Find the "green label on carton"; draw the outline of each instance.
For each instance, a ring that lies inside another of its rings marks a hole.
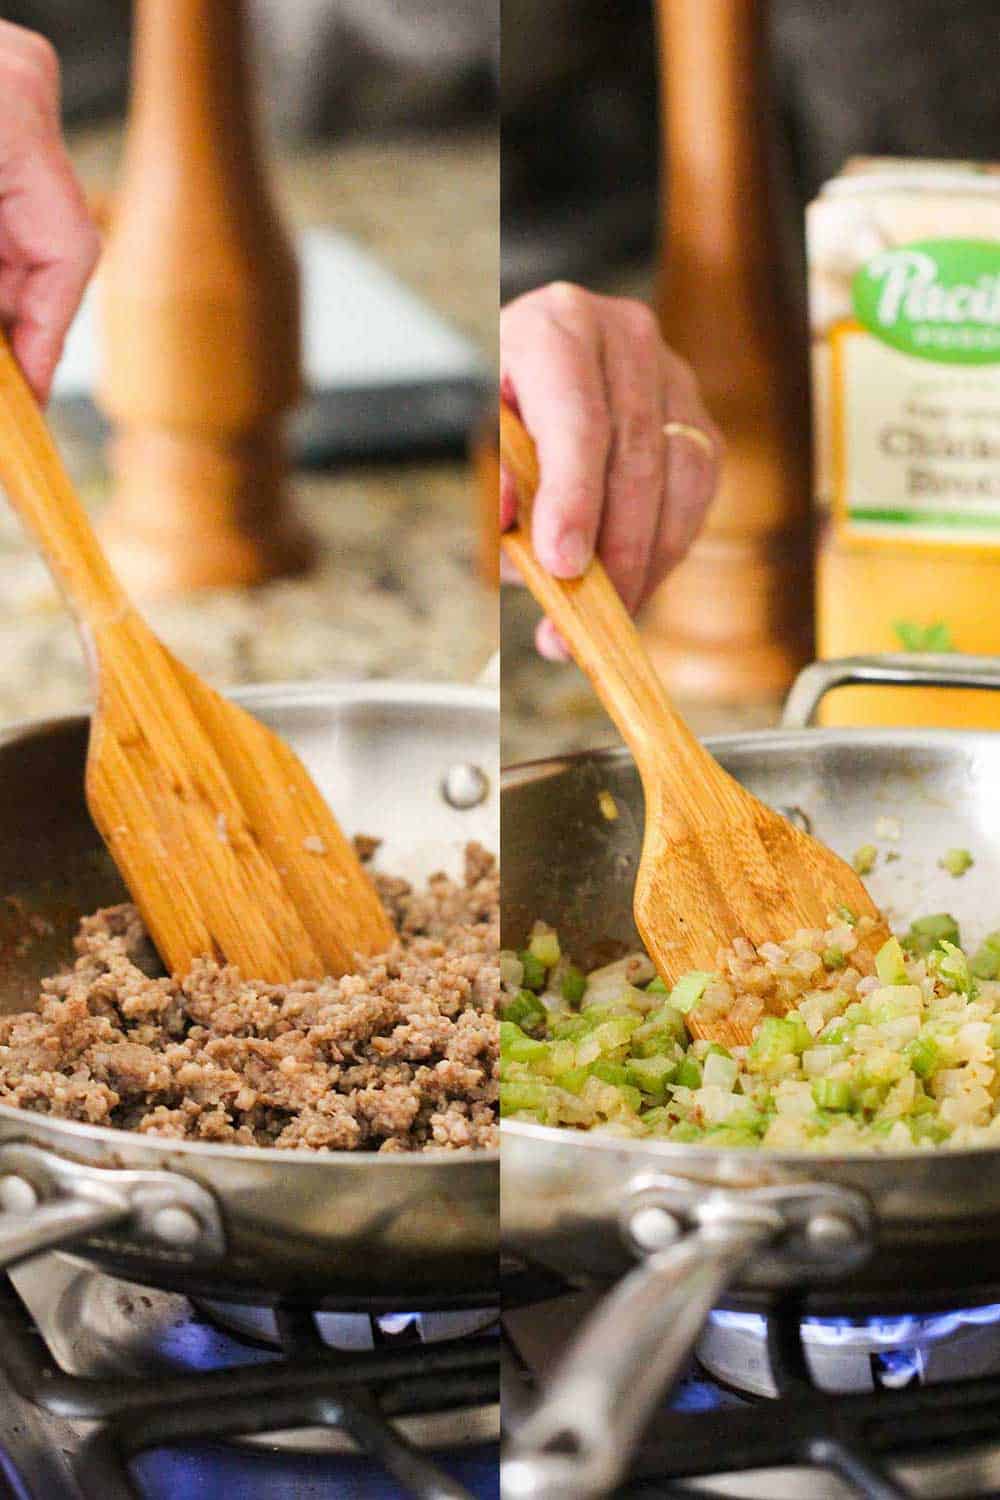
[[[879,252],[856,273],[851,287],[855,315],[860,324],[879,340],[905,354],[940,363],[974,365],[1000,363],[1000,242],[974,239],[930,239]]]

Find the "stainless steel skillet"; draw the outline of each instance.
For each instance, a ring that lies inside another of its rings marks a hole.
[[[777,1287],[811,1289],[843,1314],[870,1296],[890,1310],[902,1298],[910,1308],[948,1291],[992,1301],[1000,1281],[1000,1151],[852,1157],[793,1156],[621,1140],[511,1122],[502,1131],[501,1220],[505,1245],[575,1279],[622,1279],[577,1337],[536,1408],[516,1431],[504,1468],[505,1500],[586,1500],[610,1490],[655,1401],[684,1362],[711,1306],[721,1298],[752,1303]],[[807,820],[812,831],[844,856],[873,840],[900,853],[896,862],[881,861],[869,883],[876,897],[900,923],[922,912],[952,910],[970,943],[1000,924],[1000,734],[943,731],[805,729],[821,696],[836,685],[861,682],[1000,688],[1000,659],[903,656],[830,663],[810,669],[792,692],[783,730],[712,740],[713,755],[764,800]],[[505,945],[517,946],[536,917],[557,925],[564,947],[589,966],[638,945],[631,917],[631,890],[643,823],[640,783],[627,753],[610,751],[533,763],[504,773],[501,814]],[[956,845],[973,850],[976,864],[960,882],[937,867],[943,851]],[[597,802],[601,791],[611,792],[620,815],[609,822]]]
[[[66,1246],[133,1280],[212,1297],[247,1301],[292,1298],[318,1306],[479,1304],[496,1296],[498,1153],[398,1155],[290,1152],[164,1141],[0,1107],[0,1211],[0,1267],[47,1248]],[[238,695],[243,704],[286,736],[335,803],[347,829],[383,837],[383,867],[419,879],[442,867],[460,871],[462,846],[471,838],[497,849],[497,711],[495,690],[441,685],[373,684],[259,688]],[[85,811],[82,783],[87,722],[78,717],[16,727],[0,733],[0,1008],[6,1013],[34,1004],[38,978],[66,960],[78,916],[125,895]],[[31,916],[52,924],[52,935],[32,938]]]

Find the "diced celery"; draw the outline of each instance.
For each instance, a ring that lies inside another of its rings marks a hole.
[[[892,937],[880,948],[875,961],[877,974],[884,985],[906,985],[908,980],[903,950],[897,938]]]
[[[586,977],[582,971],[573,965],[568,965],[563,972],[560,986],[562,997],[570,1004],[578,1004],[584,997],[587,986]]]
[[[577,1067],[580,1063],[577,1057],[575,1044],[567,1040],[550,1042],[548,1056],[540,1054],[531,1060],[531,1070],[546,1073],[555,1078]]]
[[[611,1118],[627,1114],[633,1115],[638,1113],[642,1102],[641,1092],[633,1086],[627,1084],[619,1085],[608,1084],[591,1075],[587,1081],[583,1094],[584,1102],[589,1104],[597,1111]]]
[[[834,971],[845,967],[846,959],[844,952],[839,946],[829,945],[822,953],[822,961],[826,971]]]
[[[578,1040],[587,1034],[593,1027],[593,1023],[586,1017],[575,1015],[554,1022],[550,1028],[553,1039]]]
[[[853,1101],[853,1095],[849,1081],[845,1079],[817,1078],[812,1081],[812,1095],[818,1109],[838,1112],[850,1111]]]
[[[918,1084],[910,1110],[910,1117],[926,1114],[937,1114],[937,1104],[924,1090],[922,1086]]]
[[[731,1058],[732,1054],[730,1050],[723,1045],[717,1042],[710,1042],[707,1047],[704,1056],[706,1058],[713,1055],[720,1056],[724,1058]]]
[[[943,941],[941,945],[941,955],[937,961],[937,971],[940,977],[946,980],[957,993],[961,993],[971,998],[975,994],[976,985],[965,954],[951,942]]]
[[[528,950],[531,955],[547,969],[551,969],[559,962],[561,955],[561,949],[557,935],[553,932],[534,934],[529,942]]]
[[[675,1051],[678,1044],[685,1042],[687,1033],[683,1017],[670,1006],[665,1006],[648,1016],[640,1028],[632,1036],[632,1050],[634,1055],[646,1057]]]
[[[800,1054],[812,1045],[812,1035],[796,1012],[792,1012],[784,1018],[765,1016],[748,1051],[748,1064],[752,1071],[767,1071],[783,1058]]]
[[[860,1076],[864,1084],[881,1086],[897,1082],[905,1071],[904,1061],[900,1053],[886,1048],[879,1048],[863,1055]]]
[[[691,1121],[679,1121],[672,1129],[669,1134],[669,1139],[683,1143],[692,1143],[703,1140],[706,1133],[703,1127],[697,1125]]]
[[[501,1052],[504,1052],[509,1045],[523,1035],[520,1027],[516,1023],[500,1020],[499,1027],[499,1036]]]
[[[522,989],[501,1011],[501,1019],[518,1025],[524,1030],[533,1030],[544,1024],[548,1015],[545,1007],[535,994],[529,989]]]
[[[519,1080],[500,1083],[500,1097],[501,1113],[508,1114],[524,1111],[532,1111],[544,1108],[551,1092],[551,1086],[538,1082]]]
[[[912,1136],[915,1142],[926,1140],[936,1145],[941,1144],[947,1140],[950,1134],[950,1129],[938,1118],[925,1114],[910,1118],[907,1122]]]
[[[949,941],[955,944],[960,944],[960,936],[959,927],[955,919],[948,913],[929,914],[914,921],[902,942],[907,950],[919,956],[926,956],[943,941]]]
[[[792,1050],[798,1055],[813,1045],[813,1037],[798,1011],[791,1011],[784,1017],[785,1023],[792,1028]]]
[[[699,1089],[702,1084],[702,1069],[696,1059],[687,1055],[678,1066],[674,1082],[680,1087],[691,1089]]]
[[[624,998],[587,1005],[579,1012],[580,1017],[586,1020],[591,1030],[609,1019],[627,1015],[635,1016],[637,1022],[642,1020],[628,1004]]]
[[[759,1135],[763,1133],[770,1121],[771,1115],[749,1104],[748,1106],[735,1111],[729,1116],[725,1123],[729,1128]]]
[[[919,1077],[923,1079],[930,1077],[941,1064],[941,1050],[934,1038],[925,1034],[920,1034],[903,1048],[903,1057],[912,1071]]]
[[[852,865],[858,875],[864,876],[870,873],[875,867],[878,851],[874,844],[869,843],[858,848],[852,857]]]
[[[833,915],[850,926],[855,926],[857,922],[857,915],[853,910],[845,905],[838,905],[834,910]]]
[[[971,973],[979,979],[994,980],[1000,977],[1000,931],[993,931],[985,937],[970,962]]]
[[[646,993],[663,994],[669,994],[669,987],[658,974],[646,987]]]
[[[652,1125],[673,1123],[676,1119],[676,1115],[671,1106],[664,1104],[653,1104],[645,1099],[643,1103],[642,1119],[645,1124]]]
[[[646,1020],[646,1025],[673,1036],[679,1042],[686,1042],[688,1033],[684,1016],[670,1004],[665,1004],[649,1015]]]
[[[645,1059],[635,1058],[631,1059],[626,1063],[627,1081],[658,1102],[662,1102],[665,1098],[668,1084],[673,1081],[677,1071],[677,1066],[671,1059],[664,1057],[654,1057]]]
[[[523,967],[523,984],[525,988],[534,991],[540,991],[544,988],[546,981],[546,970],[544,964],[528,948],[519,952],[517,956]]]
[[[629,1082],[626,1065],[604,1058],[600,1058],[589,1066],[589,1073],[603,1081],[619,1087]]]
[[[701,998],[708,984],[715,976],[709,972],[692,971],[682,976],[671,992],[670,1003],[673,1008],[684,1015],[688,1014]]]
[[[555,1085],[573,1094],[581,1094],[586,1085],[588,1079],[592,1074],[592,1069],[585,1067],[575,1067],[554,1075],[552,1080]]]
[[[600,1055],[614,1052],[618,1049],[626,1046],[632,1033],[640,1023],[639,1016],[613,1016],[599,1025],[577,1044],[577,1062],[582,1065],[595,1061]]]
[[[511,1062],[525,1062],[530,1064],[535,1060],[543,1057],[549,1053],[549,1044],[544,1041],[530,1037],[521,1032],[518,1037],[509,1041],[506,1046],[502,1048],[504,1059]]]
[[[820,1043],[824,1045],[839,1045],[846,1041],[850,1035],[852,1027],[843,1017],[837,1017],[826,1026],[821,1032],[819,1038]]]
[[[961,878],[974,863],[973,856],[969,850],[961,848],[951,848],[946,851],[938,862],[940,867],[944,869],[954,878]]]
[[[737,1126],[728,1121],[706,1131],[702,1137],[705,1144],[719,1149],[742,1148],[754,1148],[760,1145],[759,1135],[755,1131]]]

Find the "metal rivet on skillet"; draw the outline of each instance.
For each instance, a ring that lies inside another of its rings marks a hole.
[[[471,763],[458,763],[449,768],[441,782],[441,795],[450,806],[460,810],[467,810],[484,802],[488,796],[490,784],[488,778],[481,768]]]
[[[38,1191],[28,1179],[15,1174],[9,1174],[0,1179],[0,1210],[13,1213],[27,1213],[36,1207],[39,1201]]]
[[[656,1251],[665,1248],[677,1238],[680,1232],[680,1225],[674,1216],[664,1208],[652,1204],[637,1210],[628,1223],[629,1232],[637,1247],[644,1251]]]
[[[809,1220],[806,1229],[806,1236],[811,1246],[819,1251],[835,1251],[846,1247],[853,1243],[858,1237],[856,1225],[845,1215],[829,1211],[819,1213]]]
[[[168,1205],[159,1209],[154,1213],[150,1222],[150,1227],[154,1235],[165,1243],[176,1245],[190,1244],[201,1236],[201,1225],[196,1215],[188,1208],[178,1205]]]

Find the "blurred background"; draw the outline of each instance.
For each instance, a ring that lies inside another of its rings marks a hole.
[[[502,75],[503,276],[505,298],[555,276],[592,281],[652,255],[657,229],[658,157],[656,6],[649,0],[620,0],[613,8],[595,0],[505,0]],[[1000,113],[993,68],[999,15],[989,0],[773,0],[767,8],[775,94],[799,234],[803,206],[851,154],[996,158]]]
[[[114,519],[115,558],[155,627],[181,656],[216,683],[316,677],[396,676],[474,680],[497,646],[496,592],[480,564],[482,497],[482,454],[495,385],[499,264],[497,104],[498,15],[475,0],[247,0],[242,8],[253,75],[251,107],[262,120],[268,196],[297,259],[301,284],[304,394],[291,416],[290,468],[259,510],[285,508],[309,543],[293,566],[277,565],[208,580],[196,575],[202,527],[215,524],[181,486],[166,499],[181,550],[174,576],[156,576],[132,562],[143,501],[109,473],[108,406],[98,392],[102,368],[116,391],[131,379],[104,326],[100,296],[91,295],[69,341],[50,409],[64,452],[98,520]],[[139,15],[149,20],[147,69],[160,127],[190,103],[190,89],[154,33],[162,21],[199,12],[183,0],[0,0],[0,16],[40,31],[52,40],[62,61],[64,114],[71,152],[103,229],[113,234],[130,108],[132,40]],[[88,688],[74,632],[12,517],[0,507],[0,721],[66,710],[82,702]],[[171,394],[158,389],[153,335],[130,369],[147,369],[155,424],[172,431]],[[225,109],[207,108],[204,151],[220,162],[238,133]],[[269,303],[268,255],[255,256],[252,234],[244,265],[248,298]],[[143,217],[150,149],[148,138],[129,185],[132,220]],[[124,267],[130,298],[143,276],[156,296],[156,245],[149,268]],[[195,390],[195,421],[216,422],[214,392]],[[252,371],[265,421],[273,417],[270,375]],[[252,534],[255,497],[241,492],[232,506]],[[128,431],[135,417],[127,390],[117,403],[118,425]],[[239,220],[241,183],[235,178],[222,213]],[[147,319],[132,318],[137,345],[147,338]],[[222,0],[221,11],[240,12],[239,0]],[[150,326],[164,312],[150,302]],[[121,302],[121,284],[104,292]]]
[[[696,551],[665,584],[642,619],[645,642],[671,689],[699,733],[770,726],[796,670],[813,655],[812,509],[804,209],[851,156],[1000,160],[1000,103],[993,76],[1000,18],[990,0],[621,0],[612,8],[596,0],[505,0],[502,67],[502,293],[504,301],[555,278],[568,278],[607,294],[637,296],[655,302],[666,337],[694,366],[729,445],[722,492]],[[539,663],[531,643],[539,612],[521,590],[503,589],[504,759],[511,761],[618,740],[577,668]],[[685,183],[684,202],[671,203],[677,179]]]

